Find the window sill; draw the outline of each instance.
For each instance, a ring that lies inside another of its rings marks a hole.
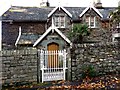
[[[67,28],[65,27],[55,27],[58,28]]]
[[[87,27],[90,28],[95,29],[96,28],[100,28],[98,27]]]
[[[119,27],[115,27],[118,29],[120,28],[120,25]]]

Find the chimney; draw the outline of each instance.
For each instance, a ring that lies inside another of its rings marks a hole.
[[[50,5],[50,4],[48,0],[47,0],[46,4],[48,8]]]
[[[118,7],[120,7],[120,0],[118,3]]]
[[[95,7],[99,9],[100,8],[102,8],[102,5],[101,0],[97,0],[95,4]]]
[[[47,0],[42,0],[41,4],[40,2],[40,7],[49,7],[50,5],[49,1],[48,0],[46,1]]]

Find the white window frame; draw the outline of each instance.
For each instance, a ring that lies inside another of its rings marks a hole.
[[[89,19],[88,24],[89,28],[96,28],[96,17],[94,16],[95,17],[87,16],[89,18],[88,21]],[[91,26],[91,18],[94,18],[94,23],[93,21],[94,25],[92,26]]]
[[[112,34],[112,42],[119,42],[115,39],[118,37],[120,37],[120,33],[116,33]]]
[[[60,22],[59,18],[60,20],[59,16],[55,16],[54,21],[54,25],[57,27],[59,27],[59,20]]]
[[[53,21],[54,19],[54,25],[58,28],[65,28],[65,15],[57,14],[59,15],[55,15]],[[57,21],[56,17],[58,17],[58,26],[56,26],[56,19]],[[64,19],[63,24],[64,22],[63,26],[61,26],[62,24],[62,18],[61,20],[62,16],[64,18],[63,21]]]

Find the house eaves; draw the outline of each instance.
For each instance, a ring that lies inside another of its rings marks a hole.
[[[72,44],[70,40],[59,30],[54,26],[50,26],[52,27],[49,27],[46,31],[41,37],[37,39],[33,46],[34,47],[38,45],[48,34],[54,30],[56,33],[57,31],[57,34],[61,36],[63,39],[65,41],[70,44],[71,47],[72,45]]]
[[[99,9],[94,8],[96,7],[91,6],[89,7],[88,7],[84,10],[83,11],[79,16],[82,17],[89,9],[93,9],[102,19],[103,17],[103,15],[97,10]]]
[[[48,14],[48,18],[52,15],[53,15],[54,12],[59,9],[59,10],[62,9],[68,16],[72,18],[72,14],[67,10],[63,7],[59,6],[57,7],[56,7]]]

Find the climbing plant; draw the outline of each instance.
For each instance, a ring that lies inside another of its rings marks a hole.
[[[69,33],[69,38],[74,42],[78,43],[82,43],[83,41],[83,37],[89,35],[90,33],[88,30],[88,26],[85,24],[74,24],[72,29]]]
[[[110,21],[113,28],[117,26],[120,22],[120,7],[119,5],[116,9],[115,11],[114,9],[114,11],[110,13]]]

